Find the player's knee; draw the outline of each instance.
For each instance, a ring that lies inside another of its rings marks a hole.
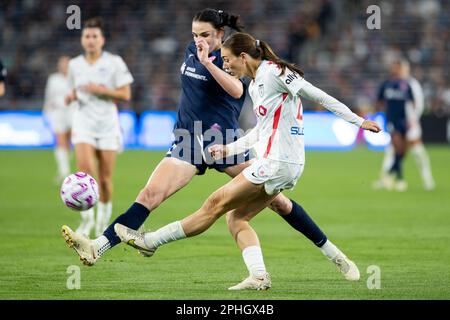
[[[203,206],[203,209],[211,215],[215,216],[219,216],[223,214],[223,212],[226,212],[226,203],[223,195],[221,191],[219,190],[218,190],[208,197]]]
[[[292,209],[292,204],[290,200],[286,197],[279,194],[269,205],[270,209],[272,210],[280,215],[286,215],[290,213]]]
[[[140,192],[137,198],[137,201],[144,204],[148,209],[149,207],[151,211],[152,210],[159,206],[164,200],[164,198],[163,193],[153,188],[144,187]]]

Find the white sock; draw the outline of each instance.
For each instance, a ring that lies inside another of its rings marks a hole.
[[[395,159],[395,155],[394,148],[390,143],[385,149],[383,161],[382,166],[382,174],[384,174],[388,173],[394,163]]]
[[[105,204],[105,209],[103,219],[103,229],[104,229],[109,225],[109,223],[112,213],[112,202],[110,201]],[[103,232],[104,230],[102,230],[102,231]]]
[[[111,246],[109,240],[103,235],[102,235],[97,238],[93,240],[93,244],[96,250],[97,250],[97,254],[100,256],[104,254],[107,250],[111,248]]]
[[[106,213],[106,208],[107,204],[99,201],[97,205],[96,228],[95,232],[97,237],[99,237],[102,232],[104,217]]]
[[[83,211],[80,212],[82,219],[82,221],[80,225],[76,230],[77,233],[81,233],[89,237],[89,232],[90,234],[91,228],[95,225],[94,216],[94,210],[95,209],[91,208],[89,210]]]
[[[85,211],[81,211],[80,213],[82,218],[82,222],[85,223],[94,223],[94,210],[95,209],[91,208]]]
[[[425,184],[434,184],[434,182],[431,171],[431,167],[428,155],[425,149],[423,144],[415,144],[411,149],[411,151],[416,161],[417,167],[418,165],[423,180]]]
[[[248,270],[250,275],[255,277],[259,277],[263,276],[266,272],[266,268],[265,266],[261,249],[259,246],[250,246],[243,249],[242,254],[243,258]]]
[[[55,158],[57,166],[58,173],[61,178],[66,177],[70,174],[70,172],[69,153],[67,149],[63,148],[57,147],[54,151]]]
[[[186,238],[185,234],[180,221],[176,221],[165,226],[161,228],[154,232],[146,233],[144,237],[144,241],[147,246],[151,248],[157,248],[162,245],[173,241],[181,239]]]
[[[325,256],[327,256],[327,258],[332,259],[336,257],[338,255],[339,251],[339,250],[331,241],[327,240],[326,242],[320,249]]]

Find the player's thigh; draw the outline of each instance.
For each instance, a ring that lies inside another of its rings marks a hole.
[[[246,179],[244,175],[241,173],[226,184],[214,192],[205,203],[208,208],[217,211],[215,207],[219,207],[218,212],[223,210],[227,211],[232,210],[253,202],[255,200],[266,205],[274,198],[274,195],[268,195],[265,191],[264,184],[255,184]]]
[[[118,151],[112,150],[97,150],[98,166],[99,177],[100,179],[105,178],[111,178],[114,168],[116,162],[117,152]]]
[[[194,165],[182,160],[174,158],[165,157],[160,162],[156,168],[154,169],[147,182],[145,189],[160,193],[166,198],[188,184],[197,173],[197,169]]]
[[[82,171],[91,175],[95,175],[95,160],[96,154],[95,147],[90,144],[86,143],[77,143],[74,147],[75,152],[75,156],[78,169]]]
[[[277,194],[273,195],[268,195],[264,193],[256,197],[252,200],[233,210],[227,213],[227,220],[229,224],[242,222],[243,221],[247,222],[251,220],[255,216],[270,204],[277,196]]]
[[[227,174],[231,177],[233,178],[243,171],[243,170],[251,165],[255,160],[256,159],[250,159],[250,160],[243,163],[238,164],[230,167],[225,168],[224,171]]]

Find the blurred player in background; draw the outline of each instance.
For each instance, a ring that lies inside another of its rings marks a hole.
[[[85,53],[70,60],[68,76],[71,92],[66,98],[66,104],[76,100],[78,106],[74,113],[72,131],[72,141],[74,145],[78,170],[93,175],[98,174],[100,200],[97,206],[97,218],[94,222],[94,208],[81,212],[82,222],[77,230],[80,233],[88,236],[95,224],[95,232],[97,236],[101,234],[107,226],[112,212],[112,197],[113,187],[112,178],[117,152],[122,149],[122,141],[116,100],[129,101],[131,97],[131,85],[133,78],[121,57],[102,50],[105,40],[102,21],[98,18],[93,18],[85,22],[80,40]]]
[[[5,93],[5,84],[7,71],[2,62],[0,58],[0,97],[4,95]]]
[[[92,241],[74,232],[67,226],[62,226],[62,232],[65,239],[75,250],[85,265],[93,265],[104,252],[121,242],[113,229],[116,222],[137,230],[144,222],[152,211],[173,194],[188,184],[195,175],[203,175],[207,169],[214,169],[225,173],[231,177],[235,177],[252,163],[248,151],[243,150],[239,156],[231,157],[221,163],[207,164],[202,154],[209,142],[203,141],[204,132],[213,129],[222,132],[222,138],[232,138],[221,142],[225,144],[233,142],[238,136],[227,137],[225,130],[239,128],[238,120],[245,98],[246,84],[223,70],[223,62],[220,52],[221,45],[226,26],[239,31],[238,17],[219,10],[205,9],[195,15],[192,24],[193,41],[187,45],[181,71],[181,86],[182,92],[179,104],[175,134],[179,128],[190,133],[187,145],[182,136],[175,141],[166,156],[153,171],[146,185],[140,192],[134,204],[111,224],[102,236]],[[302,207],[282,194],[278,194],[269,207],[281,216],[294,228],[303,234],[320,249],[323,254],[331,261],[346,278],[349,267],[349,262],[339,249],[330,241]],[[230,213],[226,215],[229,230],[240,249],[250,275],[257,277],[265,274],[265,270],[262,253],[257,235],[246,218]],[[201,132],[194,132],[194,122],[201,122]]]
[[[435,187],[435,183],[432,174],[430,162],[429,158],[422,141],[422,130],[420,120],[424,110],[424,97],[422,88],[420,84],[410,73],[410,64],[406,61],[402,61],[399,66],[401,75],[401,78],[406,79],[410,85],[413,97],[413,104],[407,102],[405,112],[406,110],[407,129],[406,138],[411,152],[419,169],[422,178],[423,184],[425,190],[433,190]],[[391,190],[392,186],[392,180],[387,176],[395,161],[395,150],[392,144],[388,145],[386,148],[382,166],[382,170],[380,180],[374,183],[374,188],[380,188],[385,187]]]
[[[215,145],[209,148],[216,160],[237,154],[254,147],[257,155],[255,161],[224,186],[213,193],[196,212],[180,221],[169,224],[154,232],[140,233],[117,223],[114,228],[122,241],[141,250],[145,250],[151,254],[160,246],[173,241],[197,235],[207,230],[220,217],[227,212],[250,220],[275,199],[283,189],[293,189],[304,169],[305,159],[301,96],[320,104],[345,120],[364,129],[376,132],[381,130],[374,121],[366,120],[358,116],[342,103],[306,81],[303,77],[303,71],[294,65],[281,60],[264,41],[257,40],[245,33],[235,33],[224,42],[222,49],[222,57],[224,61],[224,67],[238,77],[246,76],[252,78],[249,89],[253,104],[253,109],[258,119],[257,125],[245,136],[232,143],[225,145]],[[251,276],[231,289],[251,289],[264,290],[270,288],[270,279],[266,273],[260,278]],[[357,266],[340,252],[338,259],[346,260],[349,264],[346,276],[351,280],[358,280],[360,275]]]
[[[65,105],[65,97],[70,93],[70,89],[67,77],[68,69],[68,64],[71,57],[65,56],[61,56],[58,60],[58,72],[51,74],[48,79],[46,84],[44,102],[44,115],[47,119],[56,137],[56,144],[54,152],[57,168],[57,176],[56,181],[60,184],[70,173],[70,161],[69,157],[70,145],[70,138],[74,108],[74,104]]]

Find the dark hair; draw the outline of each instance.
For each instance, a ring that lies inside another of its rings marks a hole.
[[[282,69],[281,75],[283,75],[286,68],[296,72],[303,77],[304,73],[299,67],[292,63],[287,62],[283,60],[276,55],[271,48],[265,41],[257,40],[250,35],[246,33],[237,32],[233,34],[226,39],[222,46],[230,50],[235,56],[239,56],[242,52],[246,53],[255,59],[269,60],[272,61],[281,67]]]
[[[103,35],[104,33],[104,27],[103,20],[99,17],[95,17],[89,19],[84,22],[83,29],[90,28],[99,28],[101,31]]]
[[[196,13],[193,19],[193,21],[209,22],[213,25],[215,29],[219,29],[225,26],[227,26],[237,31],[242,31],[245,27],[239,23],[239,16],[231,15],[221,10],[207,8],[201,11]]]

